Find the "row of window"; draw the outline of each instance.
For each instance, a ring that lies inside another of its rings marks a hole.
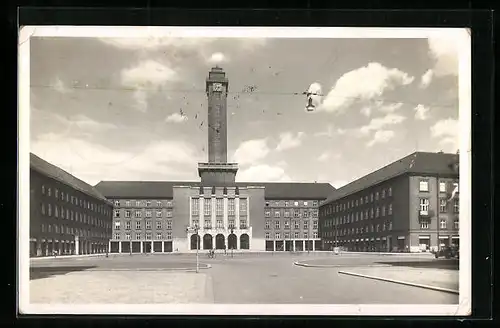
[[[424,230],[429,229],[430,225],[430,220],[428,219],[424,219],[420,220],[420,229]],[[447,229],[447,219],[440,219],[439,229]],[[459,219],[455,218],[454,221],[454,229],[458,230],[459,228]]]
[[[60,218],[91,225],[97,227],[110,228],[110,224],[103,220],[94,216],[64,208],[63,206],[41,203],[41,213],[50,217]]]
[[[247,220],[245,219],[240,218],[239,223],[240,230],[241,229],[247,229],[248,227]],[[206,229],[212,229],[212,221],[209,219],[205,220],[204,219],[204,223],[203,227]],[[216,228],[220,229],[224,229],[224,221],[221,219],[217,219],[216,222]],[[235,221],[237,221],[233,219],[229,219],[228,222],[228,228],[235,228],[236,226]],[[199,220],[193,218],[192,222],[192,226],[195,227],[199,227]]]
[[[428,215],[430,207],[430,202],[429,198],[420,198],[419,203],[419,208],[420,214]],[[448,210],[448,206],[450,202],[446,199],[442,198],[438,201],[440,201],[439,208],[439,212],[442,213],[446,213]],[[459,213],[459,199],[454,197],[453,202],[453,213]]]
[[[281,229],[281,224],[280,220],[275,220],[274,223],[274,228],[277,229]],[[285,229],[289,229],[291,225],[291,221],[284,221],[284,227]],[[293,221],[294,228],[296,229],[300,229],[300,221]],[[308,230],[309,226],[309,221],[303,221],[303,228]],[[270,229],[271,225],[271,221],[267,220],[265,224],[265,229]],[[317,229],[318,227],[318,220],[313,220],[313,229]]]
[[[371,233],[384,231],[389,230],[387,231],[392,231],[392,221],[388,221],[381,224],[375,224],[377,225],[371,224],[370,226],[366,225],[365,227],[355,227],[338,229],[331,231],[326,231],[322,232],[322,236],[327,237],[339,236],[358,235],[367,233]]]
[[[135,210],[134,213],[134,217],[137,218],[141,218],[142,216],[143,211],[141,210]],[[146,218],[150,218],[153,217],[153,211],[147,209],[144,213]],[[132,217],[132,210],[125,210],[124,213],[124,218],[128,218]],[[159,210],[158,209],[155,213],[157,218],[161,218],[163,215],[163,211]],[[119,218],[121,214],[121,210],[114,210],[114,216],[115,218]],[[171,209],[167,209],[166,212],[166,217],[171,217],[173,216],[172,211]]]
[[[353,213],[349,213],[345,215],[337,217],[324,220],[323,225],[324,227],[328,227],[356,222],[370,219],[388,216],[393,215],[392,204],[387,205],[387,209],[385,205],[381,207],[372,208],[368,210]]]
[[[82,237],[98,237],[103,238],[110,237],[110,231],[106,232],[102,231],[98,231],[87,229],[77,228],[66,225],[50,224],[45,224],[41,223],[41,232],[44,233],[68,234],[72,235],[76,235]]]
[[[294,232],[293,237],[295,239],[300,239],[300,238],[304,239],[308,239],[309,237],[308,233],[307,232],[303,232],[301,235],[299,232]],[[281,236],[282,236],[281,232],[275,232],[274,237],[274,239],[278,240],[282,239]],[[290,239],[291,234],[287,232],[286,231],[283,235],[285,240],[288,239]],[[270,232],[266,232],[265,235],[265,239],[271,239],[271,234]],[[313,239],[317,239],[318,238],[318,234],[317,232],[313,232],[312,237]]]
[[[172,232],[166,232],[165,234],[161,232],[157,232],[155,235],[155,240],[164,240],[162,239],[171,240],[172,238]],[[137,240],[142,240],[143,233],[138,232],[134,234],[134,239]],[[152,240],[152,236],[153,236],[151,232],[146,232],[145,235],[145,239],[148,240]],[[132,235],[130,232],[126,232],[125,235],[125,240],[132,240]],[[121,237],[120,233],[115,233],[114,236],[114,240],[119,240],[122,238]]]
[[[425,179],[423,179],[419,181],[419,191],[422,192],[429,192],[429,180]],[[442,193],[446,193],[448,190],[448,183],[442,181],[440,182],[439,183],[439,192]],[[456,182],[452,184],[453,188],[453,191],[458,192],[459,184]]]
[[[54,193],[54,197],[62,201],[65,201],[72,204],[100,214],[106,215],[110,214],[108,210],[104,205],[100,205],[69,194],[59,190],[55,187]],[[42,195],[52,196],[52,189],[49,187],[46,188],[45,185],[41,185]]]
[[[212,216],[212,198],[204,198],[203,206],[203,210],[204,216]],[[200,216],[200,198],[192,198],[192,204],[191,208],[192,216]],[[215,201],[216,216],[223,216],[224,212],[224,205],[223,198],[217,198]],[[246,215],[247,211],[247,198],[239,198],[239,211],[240,215]],[[235,216],[235,198],[229,198],[227,212],[229,216]]]
[[[154,200],[138,200],[134,201],[128,200],[114,200],[114,206],[117,207],[123,206],[126,207],[130,207],[134,205],[134,207],[150,207],[156,205],[156,207],[163,207],[164,205],[167,207],[173,207],[173,201],[171,200],[162,201],[160,200],[152,201]]]
[[[303,201],[297,200],[293,201],[285,200],[280,200],[271,202],[270,201],[266,202],[266,207],[270,206],[279,207],[287,207],[291,206],[292,203],[294,207],[302,206],[306,207],[311,206],[316,207],[318,206],[318,202],[317,200],[311,201]]]
[[[125,230],[131,230],[132,222],[130,221],[125,221],[125,222],[124,226]],[[150,229],[152,229],[152,222],[151,220],[147,220],[146,222],[145,220],[145,228],[149,230]],[[172,229],[172,220],[167,220],[166,222],[165,229],[170,230]],[[114,224],[114,230],[120,230],[121,228],[121,222],[119,221],[115,221]],[[135,224],[135,229],[142,229],[142,222],[140,221],[136,221]],[[156,229],[162,229],[163,224],[162,221],[156,221]]]
[[[274,210],[273,213],[275,218],[277,218],[281,217],[281,213],[283,212],[283,217],[287,218],[290,217],[301,218],[299,217],[307,218],[311,216],[312,217],[318,217],[318,209],[310,210],[304,209],[306,210],[286,210],[282,211],[280,210]],[[265,210],[265,217],[267,218],[271,217],[271,210]]]
[[[328,215],[334,213],[339,213],[346,210],[371,203],[375,201],[379,201],[379,199],[384,199],[387,197],[392,197],[392,187],[384,188],[380,191],[373,192],[368,195],[362,196],[358,199],[347,201],[343,201],[335,204],[331,204],[325,207],[321,215]]]

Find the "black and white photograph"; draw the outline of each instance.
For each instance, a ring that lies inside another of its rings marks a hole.
[[[457,28],[277,28],[24,26],[19,33],[19,300],[21,313],[77,314],[402,315],[468,315],[471,310],[471,158],[471,48],[469,31]]]

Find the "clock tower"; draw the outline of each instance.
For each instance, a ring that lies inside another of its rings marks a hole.
[[[223,185],[234,184],[238,166],[236,163],[227,163],[227,104],[228,80],[222,68],[217,66],[212,68],[206,80],[206,92],[208,100],[208,122],[207,126],[208,134],[208,162],[204,163],[199,163],[198,170],[203,184],[208,185]]]

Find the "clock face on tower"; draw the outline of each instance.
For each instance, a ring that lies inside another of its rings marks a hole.
[[[222,90],[222,84],[220,83],[214,83],[213,86],[213,91],[216,92],[221,92]]]

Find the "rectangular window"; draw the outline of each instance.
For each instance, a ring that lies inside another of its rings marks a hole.
[[[151,240],[152,239],[152,235],[151,232],[147,232],[146,235],[146,240]]]
[[[308,234],[309,233],[305,232],[303,234],[304,239],[308,239],[309,237],[308,238]]]
[[[205,198],[204,201],[204,215],[207,216],[211,216],[211,199],[209,198]]]
[[[374,211],[372,207],[370,210],[370,218],[374,219],[373,218],[374,216]]]
[[[136,221],[136,229],[141,229],[141,221]]]
[[[289,205],[289,201],[285,201],[284,204],[285,207],[288,207]]]
[[[274,216],[275,218],[279,218],[280,216],[280,211],[275,211]]]
[[[439,209],[440,207],[440,213],[445,213],[447,210],[447,203],[446,199],[442,198],[441,200],[440,198],[440,204]]]
[[[208,220],[204,220],[204,228],[207,229],[211,229],[211,221],[209,218]]]
[[[280,229],[280,221],[279,220],[275,220],[275,229]]]
[[[284,239],[290,239],[290,234],[287,232],[285,232],[284,235]]]
[[[378,201],[379,199],[379,194],[378,190],[375,194],[375,200]]]
[[[166,223],[166,228],[167,230],[171,230],[172,228],[172,220],[167,220]],[[198,221],[196,221],[196,226],[198,223]]]
[[[57,205],[54,206],[54,210],[55,214],[54,212],[56,218],[58,218],[59,214],[59,210]]]
[[[217,198],[216,201],[216,215],[219,216],[223,216],[223,199],[221,198]]]
[[[136,201],[135,204],[136,207],[141,207],[141,202],[140,201]]]
[[[120,230],[120,223],[121,225],[120,221],[115,221],[114,229],[116,230]]]
[[[138,218],[142,217],[142,215],[141,211],[135,211],[135,217]]]
[[[169,207],[173,207],[173,201],[172,200],[168,200],[166,206]]]
[[[290,227],[290,221],[289,220],[285,220],[284,223],[284,227],[285,229],[289,229]]]
[[[304,201],[303,204],[304,206],[308,206],[308,202],[306,201]]]
[[[313,229],[317,229],[318,227],[318,220],[314,220],[313,223]]]
[[[52,216],[52,209],[51,204],[48,204],[48,216]],[[49,189],[50,191],[50,188]]]
[[[304,221],[303,223],[303,227],[304,229],[308,229],[309,225],[309,222],[308,221]]]
[[[299,232],[294,232],[294,238],[297,239],[299,238]]]
[[[446,229],[447,227],[447,220],[445,219],[440,219],[440,229]]]
[[[172,240],[172,232],[167,232],[166,235],[166,239],[168,240]]]
[[[419,205],[420,214],[423,215],[427,215],[429,210],[429,199],[427,198],[420,198]]]
[[[135,239],[139,240],[142,239],[142,234],[140,233],[136,233],[135,235]]]
[[[146,201],[146,205],[147,207],[151,206],[151,201],[149,200]]]
[[[313,238],[316,239],[318,238],[318,232],[313,232]]]
[[[304,210],[302,216],[304,218],[308,218],[309,216],[309,211],[308,210]]]
[[[312,217],[317,218],[318,216],[318,209],[316,209],[312,211]]]
[[[162,202],[161,201],[157,201],[156,204],[157,207],[162,207]]]
[[[379,207],[376,208],[375,217],[378,218],[380,214],[379,209]]]
[[[160,210],[158,211],[156,211],[156,216],[157,218],[161,218],[162,216],[162,211]]]
[[[275,235],[275,239],[279,240],[280,238],[281,240],[281,236],[280,232],[276,232]]]
[[[131,205],[130,201],[128,199],[125,203],[125,206],[130,207]]]
[[[427,220],[421,220],[420,223],[420,229],[429,229],[429,221]]]
[[[166,213],[166,217],[172,217],[172,210],[171,209],[167,209]]]
[[[162,240],[163,238],[162,233],[161,232],[157,232],[156,235],[156,239],[158,240]]]
[[[162,221],[158,220],[157,222],[156,220],[156,229],[162,229]]]
[[[370,195],[370,202],[373,202],[374,200],[374,195],[372,192]]]
[[[384,204],[382,207],[381,214],[382,217],[385,216],[386,212],[386,208]]]
[[[318,206],[318,201],[314,201],[312,203],[313,205],[311,206],[316,207]]]
[[[114,210],[114,216],[115,218],[119,218],[120,216],[120,210]]]
[[[149,230],[152,228],[152,224],[151,220],[147,220],[146,223],[146,229]]]
[[[419,191],[424,192],[428,192],[429,190],[429,184],[428,180],[420,180],[419,185]]]
[[[147,212],[145,213],[147,218],[151,218],[152,216],[152,211],[148,210],[149,211],[145,211]]]
[[[285,219],[286,218],[290,217],[290,212],[287,210],[285,210],[284,215]]]
[[[235,221],[234,219],[230,219],[229,221],[228,219],[228,227],[230,228],[234,228],[235,226]]]
[[[199,220],[197,219],[193,219],[192,222],[193,227],[199,227]]]
[[[294,212],[294,216],[295,218],[299,218],[300,216],[300,210],[295,210]]]
[[[454,222],[454,227],[457,231],[459,228],[459,219],[455,219]]]
[[[454,213],[459,213],[459,199],[454,199],[453,208]]]
[[[271,216],[271,212],[268,210],[266,210],[265,213],[265,217],[268,218]]]
[[[392,204],[389,204],[388,211],[388,215],[392,215]]]
[[[224,220],[218,219],[216,220],[217,228],[221,229],[224,228],[223,221]]]
[[[126,210],[125,212],[125,216],[126,218],[130,218],[131,216],[131,211],[130,210]]]
[[[114,239],[117,240],[121,239],[120,238],[120,233],[115,233],[114,235]]]
[[[198,216],[199,214],[199,199],[197,198],[192,198],[192,202],[191,211],[193,216]]]
[[[239,204],[240,209],[238,210],[240,210],[240,214],[246,214],[247,210],[247,203],[246,198],[241,198]]]
[[[131,240],[131,233],[130,232],[126,232],[125,235],[125,239],[127,240]]]
[[[270,234],[271,233],[267,232],[265,234],[265,239],[270,239]]]
[[[439,182],[439,190],[441,193],[445,193],[446,191],[446,182]]]
[[[229,198],[228,201],[228,215],[230,216],[234,216],[235,214],[235,199],[233,198]]]
[[[270,221],[266,221],[265,224],[265,229],[270,229],[270,225],[271,225]]]

